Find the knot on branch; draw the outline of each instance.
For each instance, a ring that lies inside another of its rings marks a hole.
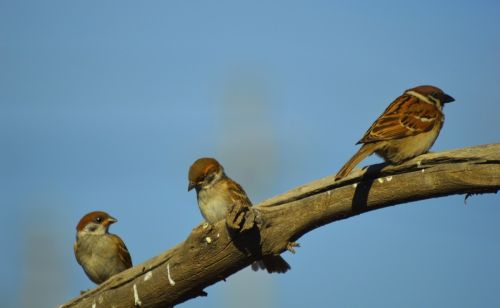
[[[226,225],[229,231],[233,233],[243,233],[252,229],[257,224],[259,215],[258,211],[252,208],[248,205],[237,202],[235,202],[228,211],[226,217]]]

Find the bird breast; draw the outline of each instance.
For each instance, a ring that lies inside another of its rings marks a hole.
[[[119,258],[117,249],[114,248],[116,245],[110,235],[94,235],[86,234],[78,238],[78,245],[75,253],[78,263],[81,264],[88,277],[95,283],[101,283],[111,276],[120,272],[127,268]]]
[[[231,200],[226,193],[217,192],[217,188],[208,188],[200,191],[198,195],[198,205],[202,214],[206,221],[212,224],[225,218],[227,211],[231,204]]]

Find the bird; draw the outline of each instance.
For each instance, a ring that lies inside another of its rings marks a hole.
[[[374,153],[380,156],[387,162],[394,165],[400,164],[405,161],[427,152],[434,143],[439,134],[444,122],[443,107],[445,103],[453,102],[454,98],[447,94],[437,87],[429,85],[422,85],[407,90],[392,102],[371,126],[357,144],[363,145],[338,172],[335,177],[336,181],[348,175],[355,166],[368,156]]]
[[[216,159],[207,157],[203,157],[195,161],[190,167],[188,177],[189,182],[188,191],[196,189],[198,204],[201,214],[208,223],[213,224],[221,220],[225,219],[227,212],[233,204],[239,204],[250,207],[252,204],[244,189],[236,182],[227,176],[222,165]],[[290,265],[280,256],[269,255],[263,256],[262,260],[252,263],[252,270],[265,269],[270,273],[284,273],[290,269]]]
[[[125,244],[119,236],[108,232],[109,226],[118,221],[106,212],[100,211],[93,211],[83,216],[78,223],[76,228],[77,232],[74,247],[74,251],[77,262],[81,265],[84,271],[90,280],[96,284],[100,284],[108,279],[112,276],[132,267],[132,261],[128,250]]]

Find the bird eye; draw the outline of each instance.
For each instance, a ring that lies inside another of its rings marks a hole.
[[[208,175],[207,176],[206,178],[207,182],[212,182],[215,176],[215,175],[216,174],[212,173]]]
[[[100,216],[96,217],[95,221],[98,223],[101,223],[103,219],[101,218],[103,217]]]
[[[440,104],[440,97],[439,93],[437,93],[433,92],[428,95],[429,99],[435,103],[436,104]]]

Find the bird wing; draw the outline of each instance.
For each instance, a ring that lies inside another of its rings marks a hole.
[[[78,257],[77,253],[78,245],[76,241],[75,240],[73,247],[75,256],[78,263],[78,264],[82,265],[81,264]]]
[[[112,237],[113,241],[116,241],[119,252],[118,254],[119,258],[123,263],[128,268],[132,267],[132,262],[130,254],[125,244],[122,239],[118,236],[114,234],[108,234]]]
[[[231,180],[229,181],[228,182],[228,186],[229,194],[231,197],[231,201],[235,204],[239,204],[243,206],[246,206],[251,207],[252,203],[244,190],[241,185],[232,180]]]
[[[417,97],[407,94],[403,94],[390,104],[382,114],[372,125],[367,131],[363,137],[358,143],[368,143],[385,140],[399,139],[405,137],[417,135],[421,133],[430,131],[437,125],[441,125],[443,116],[440,110],[434,105],[423,101]]]

